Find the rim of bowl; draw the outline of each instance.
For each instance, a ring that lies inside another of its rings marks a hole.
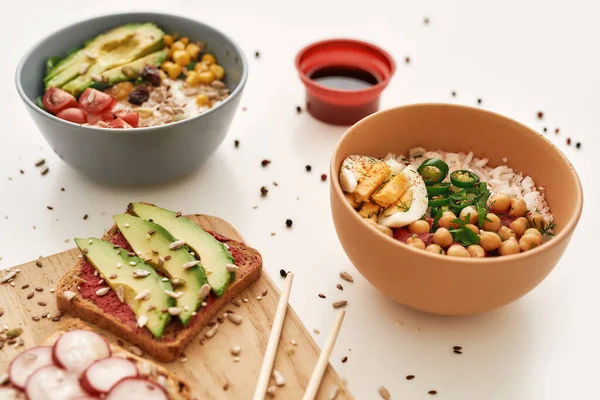
[[[330,162],[331,185],[335,185],[336,196],[343,197],[343,192],[339,183],[339,172],[334,162],[342,144],[351,130],[360,125],[368,123],[371,118],[375,118],[380,114],[391,112],[400,109],[437,107],[446,107],[471,111],[482,113],[517,125],[529,134],[540,138],[557,153],[564,164],[570,171],[576,187],[577,203],[573,212],[564,227],[557,235],[543,245],[529,251],[502,257],[471,258],[451,257],[413,248],[387,235],[382,234],[375,229],[371,229],[372,233],[380,236],[382,240],[387,241],[390,245],[398,247],[432,259],[440,259],[457,264],[467,263],[486,264],[501,264],[509,260],[515,260],[535,257],[540,252],[565,240],[574,230],[580,218],[583,207],[583,191],[579,177],[572,164],[567,158],[550,140],[536,132],[524,124],[505,116],[494,112],[473,107],[448,103],[430,103],[418,103],[395,107],[374,113],[364,118],[352,126],[342,135],[337,144]],[[364,223],[355,210],[344,200],[342,206],[351,211],[352,217]]]
[[[228,35],[211,25],[189,18],[176,14],[148,11],[150,12],[128,12],[100,14],[62,27],[44,36],[30,47],[22,57],[18,64],[15,75],[15,82],[19,95],[26,105],[38,113],[46,117],[66,125],[108,134],[117,134],[121,135],[128,134],[134,135],[146,133],[163,129],[167,127],[178,125],[183,125],[210,114],[232,101],[235,97],[239,96],[247,81],[249,66],[245,54],[239,45]],[[162,125],[147,127],[127,129],[112,129],[78,124],[58,118],[47,111],[43,110],[32,101],[28,97],[24,92],[21,82],[21,75],[23,67],[26,61],[30,56],[44,41],[69,29],[77,26],[81,26],[92,21],[110,18],[116,16],[127,16],[136,17],[141,15],[156,16],[164,16],[176,18],[187,21],[194,24],[205,26],[217,32],[230,42],[239,55],[242,65],[242,76],[240,81],[236,87],[230,95],[218,105],[202,113],[186,119]]]
[[[333,94],[338,94],[346,95],[349,93],[357,93],[361,94],[370,93],[374,93],[382,91],[386,88],[396,72],[396,64],[390,53],[381,47],[372,43],[357,39],[342,37],[327,39],[311,43],[302,48],[297,54],[295,60],[295,66],[304,85],[311,88],[318,88],[329,92]],[[303,71],[301,67],[301,61],[307,52],[325,44],[333,43],[335,42],[343,42],[355,44],[363,46],[379,52],[387,60],[390,65],[390,73],[388,77],[374,85],[363,89],[346,91],[334,89],[320,84],[311,79],[308,74]]]

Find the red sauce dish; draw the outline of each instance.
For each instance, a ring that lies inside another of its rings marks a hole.
[[[330,39],[311,44],[301,50],[297,55],[295,62],[301,80],[306,88],[306,109],[314,117],[324,122],[337,125],[351,125],[374,112],[378,111],[380,95],[387,86],[395,71],[395,63],[391,55],[379,47],[366,42],[350,39]]]

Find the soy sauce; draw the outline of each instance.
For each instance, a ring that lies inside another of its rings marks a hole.
[[[350,91],[354,91],[366,89],[375,85],[379,82],[378,78],[366,71],[355,67],[337,66],[329,66],[317,70],[310,75],[310,79],[322,85],[332,89]]]

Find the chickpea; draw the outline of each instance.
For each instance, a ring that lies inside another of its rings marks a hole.
[[[489,220],[489,221],[484,222],[483,225],[483,229],[486,231],[494,232],[498,231],[501,225],[501,221],[499,217],[495,214],[491,213],[487,213],[485,218]]]
[[[476,244],[472,245],[471,245],[466,248],[469,253],[471,257],[477,258],[481,258],[485,257],[485,250],[480,246]]]
[[[527,228],[527,219],[523,217],[519,217],[514,220],[509,226],[509,228],[513,231],[514,231],[517,236],[518,237],[522,236]]]
[[[211,54],[204,54],[201,60],[208,65],[211,65],[216,63],[216,58]]]
[[[412,238],[407,239],[406,243],[410,246],[418,248],[423,250],[425,249],[425,245],[423,241],[419,238],[415,236],[411,237]]]
[[[445,252],[440,245],[436,244],[429,244],[425,249],[426,251],[431,252],[437,254],[445,255]]]
[[[498,233],[503,241],[505,241],[512,237],[516,239],[516,235],[514,231],[509,228],[505,226],[502,226],[498,231]]]
[[[438,221],[438,226],[443,227],[447,229],[454,229],[458,228],[458,224],[451,222],[453,220],[457,218],[455,214],[451,212],[444,212],[441,217]]]
[[[515,238],[514,237],[510,237],[509,239],[503,242],[502,243],[498,250],[499,254],[503,256],[514,254],[516,254],[520,252],[519,244]]]
[[[412,222],[409,226],[409,231],[412,233],[417,234],[421,234],[428,233],[430,229],[429,223],[427,221],[423,220],[419,220]]]
[[[498,193],[490,197],[490,202],[492,210],[498,213],[505,213],[509,210],[511,198],[506,194],[502,193]]]
[[[527,216],[528,221],[530,222],[530,226],[531,226],[538,229],[543,229],[545,224],[545,220],[544,216],[539,213],[535,212],[529,212]]]
[[[175,41],[171,46],[171,48],[173,51],[178,50],[183,50],[185,49],[185,45],[184,43],[180,41]]]
[[[434,243],[439,245],[444,248],[446,248],[450,246],[453,242],[454,241],[452,236],[448,229],[443,227],[439,227],[435,232],[433,236],[433,239]]]
[[[386,226],[378,224],[375,224],[376,229],[377,229],[381,232],[391,237],[393,237],[393,233],[392,229]]]
[[[541,240],[537,235],[533,234],[525,234],[520,238],[519,242],[519,246],[521,251],[527,251],[532,249],[541,245]]]
[[[523,198],[514,198],[510,200],[510,208],[508,214],[512,217],[523,217],[527,212],[527,206]]]
[[[488,251],[492,251],[498,249],[502,243],[502,239],[500,237],[497,233],[484,231],[480,235],[480,240],[479,244],[484,250]]]
[[[448,248],[447,253],[448,256],[461,257],[471,257],[470,253],[468,252],[466,248],[459,244],[454,244]]]
[[[479,234],[480,232],[479,228],[475,225],[471,224],[466,224],[465,227],[469,229],[475,233],[475,234]]]
[[[468,222],[472,224],[476,224],[478,219],[478,214],[476,209],[472,206],[468,206],[468,207],[463,208],[460,213],[460,219],[464,221]]]
[[[530,228],[526,230],[523,235],[533,234],[534,235],[538,236],[541,242],[543,241],[543,236],[539,230],[535,228]]]

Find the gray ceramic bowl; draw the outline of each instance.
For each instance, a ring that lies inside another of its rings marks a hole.
[[[30,114],[43,135],[60,158],[91,179],[112,184],[144,184],[160,182],[180,177],[195,170],[213,153],[223,140],[239,104],[241,93],[248,76],[248,64],[240,47],[224,34],[213,28],[200,22],[178,16],[159,13],[124,13],[96,17],[69,26],[51,34],[33,47],[22,59],[16,71],[16,87]],[[133,22],[154,22],[166,32],[175,32],[206,43],[208,51],[214,54],[226,72],[225,82],[231,91],[230,97],[214,108],[198,116],[158,127],[127,129],[107,129],[82,126],[59,119],[35,105],[35,99],[44,93],[43,82],[46,60],[51,56],[65,54],[68,50],[82,45],[84,41],[117,26]]]

